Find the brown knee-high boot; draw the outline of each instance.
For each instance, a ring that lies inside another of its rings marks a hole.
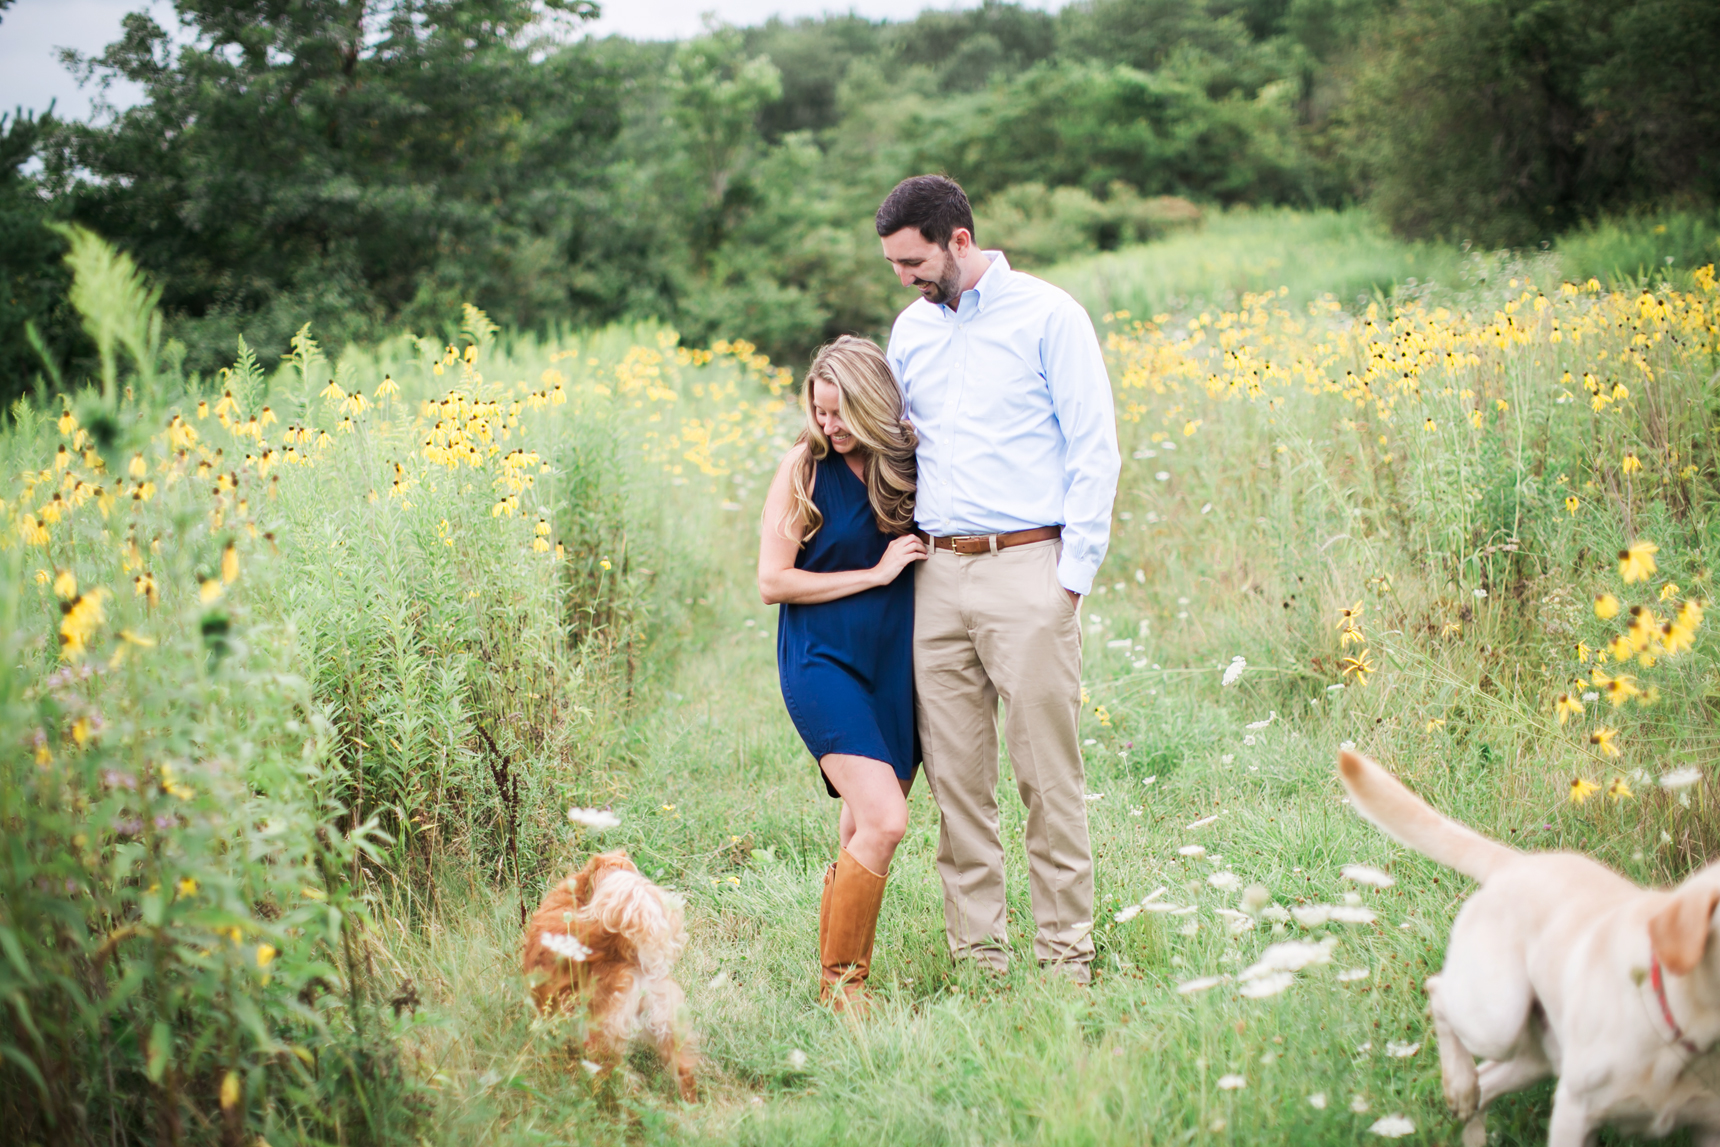
[[[822,970],[821,997],[839,1012],[851,1009],[863,1013],[870,1000],[865,987],[870,970],[877,923],[887,878],[870,871],[843,848],[826,885],[826,908],[823,914],[820,951]]]
[[[833,861],[825,870],[823,875],[819,916],[818,942],[820,954],[824,953],[829,926],[831,893],[837,866]]]

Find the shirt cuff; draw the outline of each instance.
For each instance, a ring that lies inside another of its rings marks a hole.
[[[1089,596],[1099,563],[1079,557],[1066,547],[1059,561],[1057,574],[1060,585],[1064,588],[1083,596]]]

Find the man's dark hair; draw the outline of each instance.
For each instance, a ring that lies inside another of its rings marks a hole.
[[[965,192],[955,180],[940,175],[921,175],[902,180],[886,197],[876,214],[876,229],[879,237],[887,237],[907,227],[916,227],[925,239],[947,249],[955,229],[966,229],[973,238],[974,224],[971,206]]]

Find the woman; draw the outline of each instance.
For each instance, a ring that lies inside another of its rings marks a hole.
[[[807,425],[780,465],[766,498],[757,581],[765,604],[781,603],[778,655],[782,692],[793,722],[820,767],[828,793],[841,799],[838,860],[826,871],[820,911],[821,997],[838,1010],[864,1010],[873,944],[889,863],[907,825],[907,799],[918,763],[912,680],[913,581],[909,566],[927,556],[924,542],[912,532],[916,434],[904,420],[901,392],[881,350],[868,340],[845,335],[817,352],[801,394]]]

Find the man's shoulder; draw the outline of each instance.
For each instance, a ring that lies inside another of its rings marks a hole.
[[[1063,288],[1028,272],[1012,268],[1005,285],[1008,294],[1022,301],[1043,307],[1047,312],[1071,309],[1085,313],[1079,302]]]
[[[930,325],[938,321],[938,307],[922,297],[914,300],[899,312],[892,326],[892,343],[899,336]]]

